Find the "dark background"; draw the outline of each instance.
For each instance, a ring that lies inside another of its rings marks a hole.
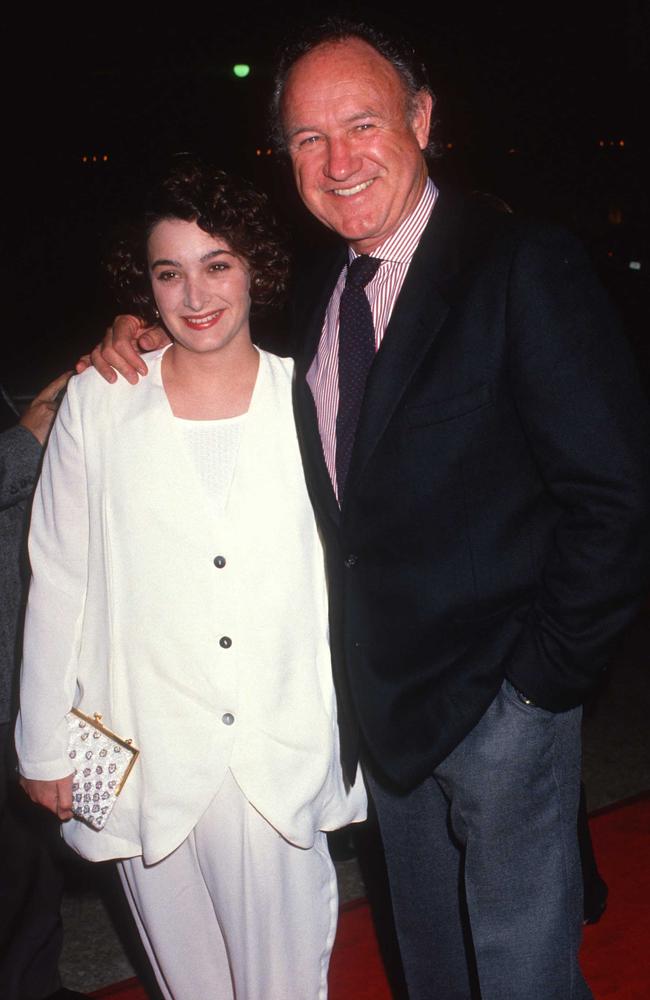
[[[201,9],[194,5],[86,7],[73,14],[63,7],[48,15],[25,12],[5,34],[3,125],[6,310],[0,348],[0,378],[15,394],[30,394],[97,341],[114,310],[99,265],[116,220],[137,206],[150,173],[176,151],[200,151],[266,189],[291,227],[296,251],[325,238],[296,200],[287,166],[271,154],[265,118],[275,51],[293,25],[304,17],[304,6],[231,3]],[[626,318],[629,335],[647,372],[650,252],[649,154],[647,94],[650,90],[650,4],[640,0],[599,7],[592,4],[434,4],[424,13],[412,2],[361,4],[309,4],[308,14],[337,13],[360,17],[409,34],[428,65],[437,100],[437,136],[445,155],[432,162],[431,173],[438,181],[498,195],[518,211],[563,221],[581,235]],[[230,69],[235,62],[248,62],[253,70],[246,80],[235,80]]]

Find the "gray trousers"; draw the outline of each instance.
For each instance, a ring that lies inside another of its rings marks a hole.
[[[524,704],[507,680],[479,723],[423,784],[408,794],[399,796],[369,775],[370,788],[376,804],[389,873],[395,918],[410,1000],[585,1000],[592,996],[577,965],[582,923],[582,885],[576,827],[579,795],[581,709],[555,714]]]

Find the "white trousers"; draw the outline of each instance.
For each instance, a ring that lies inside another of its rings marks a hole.
[[[118,865],[124,889],[165,1000],[324,1000],[327,996],[327,972],[336,929],[338,898],[336,875],[328,852],[325,834],[319,832],[314,847],[305,850],[286,842],[246,800],[229,771],[220,789],[190,835],[170,856],[148,867],[140,856],[122,861]]]

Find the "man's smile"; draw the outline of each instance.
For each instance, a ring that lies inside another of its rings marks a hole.
[[[373,184],[375,177],[349,188],[336,188],[332,189],[332,193],[338,196],[345,197],[349,197],[359,193],[365,190]]]

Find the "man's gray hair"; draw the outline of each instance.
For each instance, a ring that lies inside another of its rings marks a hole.
[[[270,109],[270,127],[272,140],[277,152],[287,154],[287,148],[282,119],[282,102],[287,78],[294,65],[304,56],[321,45],[336,43],[351,39],[359,39],[372,47],[394,67],[405,88],[407,116],[412,117],[417,107],[417,99],[423,90],[431,95],[435,108],[435,96],[431,89],[426,68],[409,43],[399,36],[389,36],[380,30],[365,23],[341,17],[331,17],[319,24],[307,26],[288,41],[280,51],[274,76],[274,86]],[[430,136],[424,155],[433,156],[440,152]],[[432,118],[431,133],[436,124]]]

